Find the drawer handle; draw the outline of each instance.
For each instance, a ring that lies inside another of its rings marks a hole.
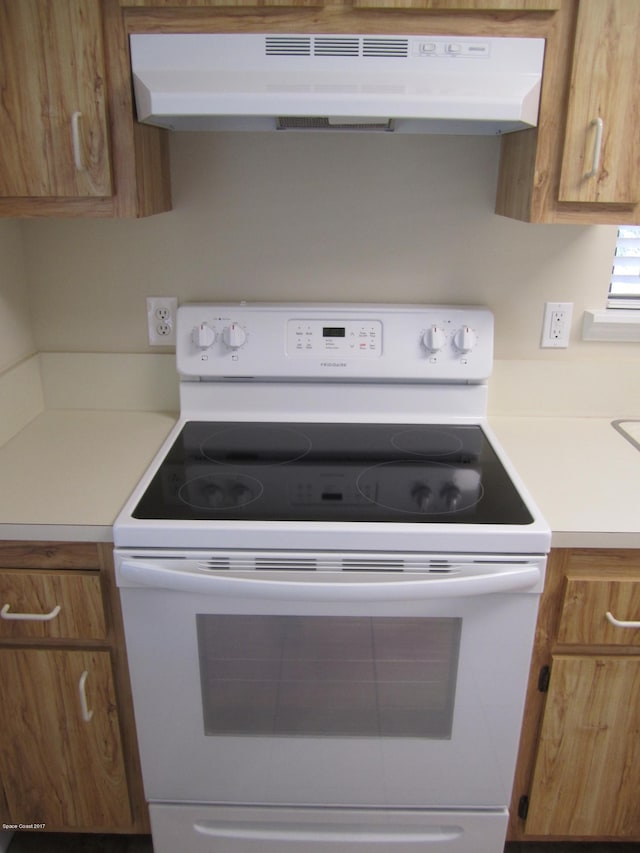
[[[10,604],[6,603],[0,611],[0,618],[9,621],[51,621],[58,615],[61,609],[60,605],[56,605],[49,613],[42,614],[30,613],[14,613],[10,612]]]
[[[72,115],[72,138],[74,161],[75,167],[77,171],[85,171],[86,167],[84,161],[82,150],[82,143],[80,121],[82,118],[82,113],[79,111],[75,111]]]
[[[89,673],[85,670],[80,677],[78,685],[79,695],[82,717],[85,722],[90,722],[93,715],[93,710],[88,709],[88,703],[86,693],[86,682]]]
[[[590,127],[595,127],[595,134],[593,151],[591,169],[586,175],[587,178],[595,177],[598,173],[600,165],[600,161],[602,148],[602,141],[604,124],[603,119],[599,117],[590,122]]]
[[[607,611],[605,615],[609,623],[617,627],[624,628],[640,628],[640,621],[624,621],[616,619],[610,611]]]

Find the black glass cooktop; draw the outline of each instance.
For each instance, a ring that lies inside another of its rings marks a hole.
[[[296,423],[219,423],[193,421],[186,423],[133,513],[138,519],[285,521],[337,521],[484,524],[528,524],[534,521],[479,425],[435,425]]]

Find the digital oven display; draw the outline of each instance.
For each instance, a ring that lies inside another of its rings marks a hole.
[[[328,338],[344,338],[346,334],[346,330],[345,327],[323,327],[323,337]]]

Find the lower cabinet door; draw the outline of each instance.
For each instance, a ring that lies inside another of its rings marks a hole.
[[[425,853],[468,853],[492,853],[503,848],[508,816],[506,811],[439,811],[392,809],[361,809],[262,807],[150,804],[154,853],[174,853],[183,849],[193,853],[330,853]]]
[[[105,829],[127,828],[132,822],[110,658],[108,651],[28,649],[2,648],[0,652],[0,681],[2,688],[0,704],[0,800],[3,806],[3,821],[12,824],[36,824],[47,830],[88,828]]]
[[[553,657],[550,682],[529,802],[526,829],[527,835],[612,836],[621,839],[640,836],[640,811],[637,806],[640,782],[640,656],[597,656],[559,655]]]

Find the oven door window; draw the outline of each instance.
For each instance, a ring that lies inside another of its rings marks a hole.
[[[444,740],[451,739],[462,618],[450,617],[368,617],[225,615],[197,614],[197,630],[204,730],[207,736],[225,735],[431,738]]]

